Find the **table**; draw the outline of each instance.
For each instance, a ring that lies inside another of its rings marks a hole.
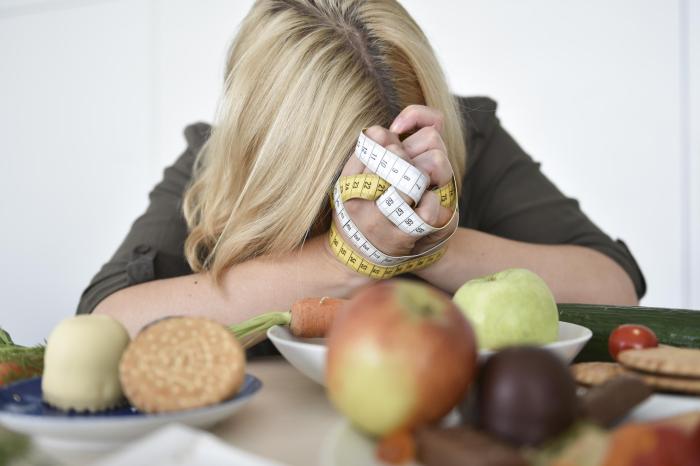
[[[324,388],[307,378],[279,356],[249,361],[247,371],[260,379],[263,384],[262,389],[249,403],[233,416],[209,430],[220,438],[237,447],[270,459],[276,460],[292,466],[313,466],[319,463],[319,447],[323,439],[345,422],[341,416],[332,406],[326,396]]]

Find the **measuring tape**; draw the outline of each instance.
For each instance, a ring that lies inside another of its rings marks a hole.
[[[390,221],[404,232],[413,236],[422,237],[439,231],[452,223],[452,219],[442,227],[436,228],[424,221],[412,208],[399,193],[403,193],[417,205],[429,184],[429,178],[414,166],[365,135],[363,130],[358,138],[354,154],[374,173],[340,177],[334,186],[331,196],[331,204],[336,218],[341,226],[342,236],[333,223],[329,234],[329,244],[337,258],[355,271],[377,279],[388,278],[400,274],[424,268],[440,259],[445,252],[445,244],[449,237],[421,253],[407,256],[389,256],[378,249],[366,238],[352,220],[344,207],[344,201],[358,198],[374,201],[379,209]],[[446,185],[432,190],[440,197],[440,204],[444,207],[453,209],[453,218],[457,213],[457,202],[456,187],[454,179]],[[348,246],[343,236],[353,245]]]

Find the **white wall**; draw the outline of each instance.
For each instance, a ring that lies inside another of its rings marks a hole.
[[[0,274],[0,324],[24,344],[40,341],[58,320],[73,313],[80,293],[103,262],[108,259],[134,219],[146,206],[146,193],[184,147],[183,126],[198,120],[211,121],[220,87],[225,50],[239,22],[253,1],[208,0],[0,0],[0,135],[4,152],[0,158],[4,183],[0,184],[1,254],[5,266]],[[509,0],[431,1],[402,1],[430,38],[456,94],[488,94],[498,100],[500,120],[564,192],[579,199],[584,211],[607,232],[626,241],[644,270],[650,288],[643,305],[700,307],[700,222],[700,5],[690,0],[595,0],[586,2],[549,0]]]

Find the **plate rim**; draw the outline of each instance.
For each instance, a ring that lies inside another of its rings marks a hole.
[[[180,418],[184,415],[204,415],[249,399],[261,390],[263,386],[262,381],[253,374],[245,373],[244,385],[249,383],[248,393],[240,396],[240,391],[243,387],[231,398],[212,405],[184,410],[161,413],[146,413],[138,412],[132,415],[102,415],[97,413],[86,416],[75,415],[69,416],[47,416],[42,414],[32,413],[10,412],[0,406],[0,422],[4,419],[16,419],[38,421],[39,419],[43,423],[60,424],[69,421],[74,425],[80,424],[84,425],[94,423],[124,423],[144,421],[166,421]],[[15,382],[0,388],[0,392],[9,391],[15,386],[39,381],[42,377],[38,376]]]

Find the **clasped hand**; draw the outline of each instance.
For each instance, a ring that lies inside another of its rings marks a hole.
[[[446,238],[458,227],[458,214],[453,214],[452,210],[441,205],[438,195],[430,190],[433,187],[445,185],[453,179],[453,171],[447,155],[447,149],[443,140],[443,115],[438,110],[420,105],[410,105],[399,114],[388,129],[378,126],[369,127],[365,131],[366,135],[392,152],[406,160],[429,177],[430,185],[413,209],[425,222],[441,230],[423,237],[416,237],[403,232],[381,213],[373,201],[358,199],[351,199],[345,202],[346,210],[362,233],[368,238],[371,243],[387,255],[394,256],[402,256],[418,254],[429,249]],[[355,175],[372,172],[353,154],[342,170],[341,176]],[[398,136],[415,130],[415,132],[401,141]],[[410,197],[401,194],[404,199],[411,204]]]

